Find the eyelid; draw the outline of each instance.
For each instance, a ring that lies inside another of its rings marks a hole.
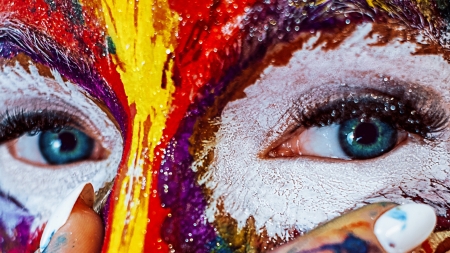
[[[288,128],[283,126],[284,131],[276,131],[274,127],[269,135],[271,139],[258,155],[262,158],[271,158],[269,153],[290,138],[311,127],[328,126],[332,124],[339,124],[344,121],[356,117],[365,118],[376,117],[386,121],[398,129],[420,136],[425,139],[432,140],[439,138],[448,123],[449,117],[441,104],[440,96],[420,86],[402,82],[389,80],[391,81],[382,81],[382,85],[378,85],[376,89],[366,85],[347,85],[331,88],[326,86],[318,87],[295,100],[279,122],[283,125],[289,124]],[[391,110],[390,106],[395,104],[395,108]],[[400,106],[403,111],[399,110]]]
[[[419,135],[427,139],[434,139],[446,126],[448,122],[448,116],[436,97],[423,96],[423,94],[411,92],[413,90],[398,89],[393,93],[390,94],[373,89],[356,89],[350,90],[346,89],[340,94],[340,98],[320,103],[313,106],[303,106],[298,102],[294,102],[292,107],[288,111],[296,122],[297,128],[302,127],[306,128],[314,126],[327,126],[334,123],[338,124],[346,120],[357,117],[364,118],[368,118],[375,117],[385,121],[400,129]]]
[[[104,146],[104,136],[88,117],[77,108],[60,100],[55,100],[51,103],[34,98],[28,99],[29,103],[23,103],[28,106],[16,106],[6,110],[3,114],[0,114],[0,145],[5,144],[11,155],[17,159],[27,163],[32,164],[28,160],[20,156],[16,146],[16,140],[23,137],[26,133],[41,132],[58,128],[73,127],[82,131],[88,136],[94,140],[95,144],[93,153],[88,161],[100,161],[108,158],[111,152],[109,149]],[[60,165],[51,165],[33,162],[32,166],[55,168],[60,167]]]
[[[304,156],[309,157],[313,157],[328,158],[346,160],[362,160],[373,159],[369,158],[360,159],[348,156],[340,145],[338,135],[340,126],[336,124],[323,127],[313,127],[306,129],[302,128],[301,131],[297,131],[293,134],[289,136],[289,138],[267,152],[267,158],[294,157]],[[393,149],[397,148],[402,143],[411,135],[401,130],[397,130],[397,140]],[[380,156],[390,152],[392,150],[388,150]]]
[[[13,103],[4,111],[0,113],[0,131],[5,130],[2,126],[6,126],[4,120],[8,118],[8,115],[19,115],[16,113],[22,113],[34,115],[35,117],[39,117],[39,114],[46,115],[54,115],[58,120],[57,127],[68,126],[75,127],[86,132],[87,135],[94,139],[98,140],[102,136],[101,132],[89,118],[77,108],[59,99],[56,99],[51,102],[36,98],[27,99],[25,103],[22,100],[21,103]],[[19,135],[13,136],[13,138],[1,138],[6,134],[1,132],[0,133],[0,145],[8,141],[21,136]],[[34,129],[29,129],[30,131]]]

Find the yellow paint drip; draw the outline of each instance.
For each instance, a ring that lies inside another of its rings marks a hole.
[[[387,12],[392,12],[391,6],[390,8],[389,5],[387,5],[386,1],[382,0],[366,0],[367,4],[372,8],[376,8],[375,7],[383,10]]]
[[[170,52],[173,52],[178,17],[170,11],[167,1],[149,0],[102,0],[102,6],[108,34],[112,39],[116,48],[115,63],[119,66],[118,71],[121,77],[130,104],[135,104],[136,114],[133,121],[131,150],[126,175],[121,183],[120,194],[113,213],[112,230],[108,252],[129,252],[138,253],[143,251],[143,244],[146,232],[152,171],[150,167],[155,147],[161,139],[172,97],[175,87],[168,73],[166,87],[162,89],[162,78],[166,61]]]

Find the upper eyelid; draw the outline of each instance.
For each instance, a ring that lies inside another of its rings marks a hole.
[[[308,107],[302,108],[294,102],[294,106],[290,108],[291,115],[296,119],[299,127],[324,126],[333,123],[339,123],[344,120],[356,117],[368,117],[375,116],[382,117],[388,120],[391,118],[394,125],[405,124],[407,125],[405,130],[422,135],[425,138],[431,138],[430,134],[441,131],[446,125],[448,121],[448,115],[442,107],[436,96],[427,96],[422,92],[413,93],[411,89],[406,90],[401,88],[393,92],[387,93],[372,89],[355,89],[350,92],[347,90],[341,94],[342,98],[322,103],[312,108]],[[365,103],[369,103],[369,106],[364,109]],[[413,124],[416,124],[414,129]]]
[[[26,106],[22,105],[13,105],[5,110],[0,112],[0,130],[6,131],[5,127],[8,127],[8,123],[4,121],[8,118],[8,115],[18,116],[22,113],[28,114],[38,118],[40,113],[43,117],[46,115],[50,115],[59,116],[60,121],[58,126],[60,127],[62,123],[66,122],[65,126],[71,126],[84,131],[92,138],[97,140],[101,140],[102,136],[101,132],[89,118],[81,111],[76,107],[61,100],[56,98],[51,102],[36,98],[29,98],[26,103],[21,102],[20,104],[27,104]],[[19,136],[4,136],[8,133],[0,133],[0,145]],[[33,130],[39,130],[38,128]]]
[[[382,89],[374,89],[363,87],[342,87],[327,97],[322,99],[326,101],[313,104],[306,104],[301,100],[294,101],[288,112],[296,121],[299,127],[324,126],[333,123],[338,123],[346,119],[363,116],[358,111],[364,104],[361,100],[370,101],[372,106],[380,105],[380,112],[373,112],[376,108],[372,108],[367,117],[375,115],[388,117],[395,114],[406,119],[416,121],[417,124],[426,124],[421,129],[415,128],[414,132],[419,134],[426,138],[431,138],[430,134],[441,131],[446,125],[448,121],[448,116],[440,102],[439,96],[419,86],[414,86],[404,83],[392,82],[390,86],[381,87]],[[354,116],[348,115],[352,113],[352,107],[357,112]],[[392,112],[388,107],[388,111],[384,112],[387,106],[389,107],[394,106]],[[396,118],[391,122],[396,123],[400,120]],[[412,128],[404,130],[412,131]],[[339,105],[345,106],[341,109]],[[336,115],[331,115],[336,112]]]
[[[319,127],[339,123],[352,118],[363,117],[361,110],[353,114],[348,110],[343,110],[344,115],[336,114],[334,118],[330,115],[333,109],[337,110],[343,104],[344,106],[353,104],[354,108],[363,107],[366,102],[361,100],[369,99],[369,106],[380,107],[393,105],[385,102],[400,102],[409,108],[403,108],[403,120],[397,106],[396,110],[389,110],[384,116],[382,112],[365,115],[366,118],[375,117],[379,117],[398,128],[414,134],[418,134],[423,138],[431,140],[437,139],[441,135],[448,124],[449,120],[449,116],[441,102],[440,96],[431,91],[427,90],[422,87],[413,85],[393,83],[393,86],[385,87],[387,89],[376,89],[364,87],[341,87],[336,90],[328,90],[321,93],[322,98],[308,94],[304,94],[305,97],[314,98],[306,102],[300,98],[293,101],[289,108],[278,122],[292,122],[282,129],[285,131],[278,132],[277,137],[262,148],[258,156],[263,159],[267,157],[268,153],[274,148],[306,129],[310,127]],[[413,122],[409,126],[404,123],[406,118],[411,118]],[[411,117],[406,115],[415,112]],[[360,100],[356,104],[354,100]],[[275,131],[274,127],[269,131]]]

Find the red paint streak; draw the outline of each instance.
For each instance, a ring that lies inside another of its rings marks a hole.
[[[26,252],[34,252],[38,247],[39,249],[40,239],[44,229],[44,227],[41,227],[37,229],[32,236],[32,237],[28,243],[27,247]]]
[[[0,0],[0,12],[2,16],[0,23],[7,21],[17,22],[31,28],[34,28],[52,38],[58,44],[68,52],[77,53],[81,52],[91,54],[91,57],[100,58],[101,51],[100,45],[104,44],[104,33],[105,31],[103,23],[94,16],[94,10],[90,8],[83,8],[83,19],[86,21],[84,25],[78,24],[74,21],[70,19],[68,13],[73,13],[71,1],[56,0],[54,1],[57,8],[53,10],[50,7],[44,0],[26,1],[20,1]]]
[[[423,242],[421,246],[422,248],[425,252],[426,253],[433,253],[433,250],[429,242],[429,240],[427,240]]]
[[[111,235],[113,231],[112,225],[114,210],[116,205],[116,201],[119,197],[122,184],[124,178],[128,169],[127,164],[130,154],[131,147],[132,141],[132,135],[133,121],[136,115],[136,106],[134,103],[129,106],[130,119],[124,140],[122,159],[118,169],[117,175],[110,197],[111,199],[105,226],[105,236],[102,251],[102,253],[107,253],[109,248],[107,247],[110,245]]]
[[[174,103],[178,107],[170,115],[168,126],[164,133],[170,140],[177,128],[189,105],[192,103],[195,96],[202,87],[209,82],[216,82],[230,66],[233,66],[238,59],[240,51],[240,28],[232,25],[237,22],[237,17],[244,15],[244,9],[253,4],[255,0],[228,2],[230,1],[223,1],[199,0],[189,1],[189,4],[181,0],[169,0],[170,5],[173,10],[177,11],[182,19],[179,25],[179,34],[175,51],[175,57],[174,80],[178,88],[174,95]]]
[[[148,217],[150,221],[147,226],[147,232],[145,240],[144,248],[144,252],[169,252],[168,245],[162,240],[161,235],[161,230],[162,224],[165,218],[169,214],[170,210],[166,209],[161,206],[161,201],[157,192],[157,185],[158,173],[161,163],[164,146],[167,145],[167,140],[162,140],[160,145],[155,148],[154,156],[154,160],[152,166],[153,170],[152,177],[152,184],[149,205],[149,210]]]
[[[240,51],[240,31],[238,26],[233,27],[230,23],[237,22],[236,18],[244,13],[244,8],[253,4],[255,0],[229,2],[223,1],[214,3],[210,0],[194,0],[187,3],[182,0],[169,0],[170,7],[182,17],[178,29],[177,46],[175,50],[175,66],[172,70],[174,82],[177,88],[173,96],[173,104],[178,109],[171,112],[166,123],[166,127],[163,132],[163,138],[155,150],[155,159],[153,165],[153,172],[152,191],[157,189],[157,176],[162,158],[162,151],[176,132],[188,108],[192,103],[199,90],[209,82],[217,82],[224,72],[237,61]],[[168,252],[168,246],[161,241],[160,229],[165,218],[170,211],[161,207],[160,200],[157,194],[153,195],[150,202],[149,219],[145,244],[145,252],[154,252],[160,247],[163,252]],[[225,31],[223,27],[228,24],[230,28]]]
[[[176,132],[182,119],[195,96],[202,87],[210,81],[214,82],[218,80],[226,70],[236,62],[239,52],[239,27],[230,28],[225,35],[222,29],[229,22],[234,22],[236,17],[244,14],[244,8],[252,4],[254,0],[246,1],[238,1],[231,3],[223,1],[216,4],[209,0],[196,0],[187,2],[180,0],[169,0],[170,7],[179,14],[182,19],[178,28],[177,46],[175,50],[175,64],[172,77],[177,88],[173,96],[173,103],[177,109],[172,111],[166,123],[166,127],[163,132],[163,138],[155,150],[153,170],[152,192],[157,190],[157,176],[162,158],[162,151]],[[150,221],[147,227],[147,232],[145,244],[145,252],[152,252],[160,248],[164,252],[168,252],[168,247],[161,239],[160,230],[163,222],[170,210],[162,208],[160,200],[157,194],[151,194],[149,217]]]
[[[124,110],[127,118],[123,121],[127,123],[125,131],[131,131],[131,128],[127,125],[131,124],[133,118],[130,111],[130,107],[128,104],[128,99],[124,89],[124,87],[120,77],[120,75],[117,71],[117,65],[114,64],[110,56],[101,58],[95,62],[95,68],[99,74],[111,88],[114,92],[118,100],[118,102]],[[122,132],[124,139],[126,139],[127,134]]]

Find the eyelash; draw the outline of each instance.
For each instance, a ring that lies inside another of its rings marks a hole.
[[[426,100],[422,97],[416,94],[403,92],[394,96],[373,90],[364,90],[360,96],[353,93],[343,94],[342,98],[310,108],[301,106],[300,101],[294,102],[294,106],[289,111],[296,123],[294,131],[301,127],[309,128],[314,126],[319,127],[327,126],[335,123],[339,124],[346,120],[354,118],[368,119],[373,118],[377,118],[398,128],[408,132],[417,134],[426,139],[434,140],[436,137],[435,133],[441,132],[446,126],[448,122],[448,117],[444,110],[435,102],[428,105]]]
[[[0,117],[0,145],[7,142],[15,139],[27,133],[34,134],[40,132],[52,130],[53,131],[57,131],[69,127],[75,127],[80,128],[80,126],[71,114],[66,112],[49,110],[27,111],[18,109],[11,111],[7,111],[2,115]]]

